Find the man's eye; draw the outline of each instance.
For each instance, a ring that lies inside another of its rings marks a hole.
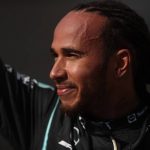
[[[78,58],[81,57],[80,54],[74,53],[68,53],[67,52],[66,57],[74,57]]]
[[[63,53],[63,56],[68,58],[75,59],[81,58],[84,54],[82,51],[77,50],[70,48],[63,48],[62,55]]]

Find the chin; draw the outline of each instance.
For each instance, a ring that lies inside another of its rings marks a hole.
[[[80,104],[79,103],[75,103],[77,104],[71,105],[61,104],[61,110],[69,116],[73,117],[74,116],[75,116],[81,112]]]

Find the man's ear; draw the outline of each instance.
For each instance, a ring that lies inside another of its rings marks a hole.
[[[121,49],[117,51],[116,56],[116,73],[115,73],[117,78],[119,78],[126,74],[127,70],[128,71],[130,64],[131,58],[131,54],[129,50],[127,49]]]

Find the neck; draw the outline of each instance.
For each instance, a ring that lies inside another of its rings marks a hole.
[[[114,96],[107,96],[107,103],[106,103],[99,105],[100,107],[89,112],[87,112],[84,114],[83,115],[87,118],[91,120],[96,120],[94,121],[103,120],[111,120],[118,119],[128,114],[133,111],[137,108],[139,103],[139,99],[135,92],[129,92],[128,94],[124,94],[122,97],[122,94],[117,92],[117,96],[113,93]],[[106,99],[105,100],[106,102]]]

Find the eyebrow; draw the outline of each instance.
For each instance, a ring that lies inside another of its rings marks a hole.
[[[75,52],[73,53],[83,54],[85,52],[71,48],[62,48],[63,52],[66,53]]]
[[[62,53],[68,53],[72,52],[82,54],[84,54],[84,51],[82,51],[72,48],[62,48]],[[57,51],[53,48],[50,48],[50,52],[53,54],[57,53],[55,52]]]

